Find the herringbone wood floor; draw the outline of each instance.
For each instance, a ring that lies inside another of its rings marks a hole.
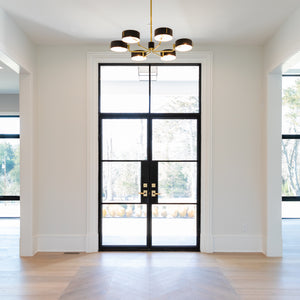
[[[300,299],[300,248],[299,243],[287,243],[284,258],[268,258],[261,254],[204,254],[192,252],[187,253],[179,252],[107,252],[88,254],[41,253],[31,258],[19,258],[17,251],[0,248],[0,300],[24,299],[51,300],[58,299],[67,300],[88,299],[119,300],[126,299],[130,300],[159,299],[174,300],[189,299],[214,299],[218,300],[251,299],[255,300],[268,299]],[[299,231],[292,230],[293,240],[299,239]],[[13,245],[12,240],[7,241]]]

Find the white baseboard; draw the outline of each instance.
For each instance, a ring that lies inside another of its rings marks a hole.
[[[86,235],[52,235],[48,234],[50,235],[37,235],[37,251],[40,252],[85,252],[86,250]]]
[[[37,252],[72,252],[76,251],[81,252],[98,252],[98,238],[97,234],[91,234],[89,235],[36,235]],[[201,241],[206,243],[206,251],[200,250],[203,252],[263,252],[262,235],[213,235],[212,240],[210,236],[202,236]],[[213,247],[210,246],[213,242]]]
[[[87,253],[98,252],[99,250],[99,238],[98,233],[94,233],[92,234],[87,234],[86,239],[86,251]]]
[[[262,235],[215,235],[213,236],[214,244],[214,252],[263,252],[263,239]]]
[[[213,253],[214,251],[213,242],[213,236],[209,234],[210,235],[201,234],[200,239],[200,251],[204,253]]]

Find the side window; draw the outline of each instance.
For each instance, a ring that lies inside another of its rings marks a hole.
[[[282,202],[282,218],[300,218],[300,75],[291,75],[285,74],[282,79]]]
[[[19,116],[0,116],[0,200],[19,200],[20,192],[20,125]]]

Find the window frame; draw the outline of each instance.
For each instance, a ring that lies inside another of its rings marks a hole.
[[[8,201],[20,201],[20,195],[0,195],[0,200],[1,202]],[[3,139],[20,139],[20,134],[0,134],[0,140]],[[18,115],[0,115],[0,118],[19,118],[20,120],[20,116]]]

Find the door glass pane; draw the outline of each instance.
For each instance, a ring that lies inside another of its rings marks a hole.
[[[166,119],[168,120],[153,120],[153,160],[197,160],[197,151],[196,147],[197,143],[197,120]]]
[[[300,77],[283,77],[282,80],[283,90],[282,101],[282,134],[300,134]]]
[[[102,121],[103,131],[102,130],[103,147],[103,160],[145,160],[147,152],[147,124],[145,119],[113,119],[106,119]]]
[[[19,117],[0,117],[0,134],[19,134],[20,132],[20,121]]]
[[[196,205],[152,205],[152,244],[155,246],[165,246],[188,245],[192,246],[196,245],[197,241],[196,239],[197,235],[197,226]]]
[[[146,245],[147,237],[146,239],[147,225],[146,217],[147,215],[147,209],[146,205],[138,204],[133,204],[115,205],[103,205],[102,212],[102,245]]]
[[[151,84],[151,112],[160,113],[195,113],[199,112],[199,66],[157,66],[151,68],[151,75],[152,79]]]
[[[292,139],[284,139],[282,142],[282,196],[300,196],[300,157],[299,146],[300,140]]]
[[[102,200],[104,202],[140,202],[140,198],[139,191],[140,193],[141,173],[141,162],[103,162],[102,167],[102,183],[103,181]]]
[[[195,203],[197,200],[197,164],[192,162],[158,162],[158,186],[160,195],[158,197],[158,203]]]
[[[100,111],[104,113],[144,113],[149,112],[149,70],[148,66],[101,66],[100,76],[101,80],[100,95]]]
[[[20,195],[20,146],[19,139],[0,139],[0,195],[3,196]]]

